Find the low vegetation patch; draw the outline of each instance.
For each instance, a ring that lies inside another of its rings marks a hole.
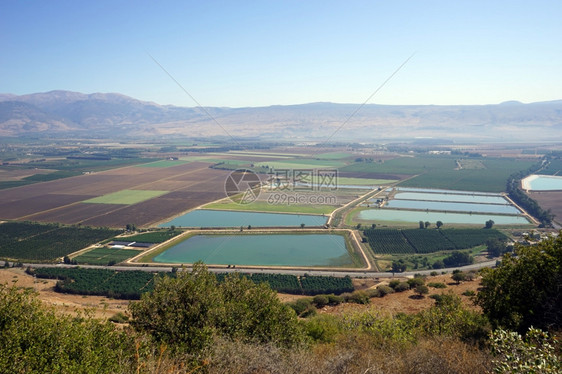
[[[61,226],[57,224],[42,224],[26,222],[8,222],[0,225],[0,258],[15,259],[27,261],[51,261],[77,251],[92,244],[117,235],[120,231],[103,228],[96,228],[73,226]]]

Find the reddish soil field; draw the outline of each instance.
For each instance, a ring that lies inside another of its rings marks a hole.
[[[66,224],[74,224],[83,222],[85,220],[105,214],[115,210],[123,208],[123,205],[113,204],[100,204],[78,203],[72,205],[64,206],[57,209],[28,216],[28,220],[43,222],[58,222]]]
[[[94,196],[55,194],[46,194],[44,195],[36,196],[0,204],[0,216],[4,219],[15,219],[17,218],[24,219],[29,215],[33,214],[39,211],[44,211],[74,203],[93,197]]]
[[[82,221],[84,225],[99,226],[122,227],[129,223],[133,223],[138,226],[145,226],[152,223],[161,221],[167,218],[181,213],[187,210],[192,209],[208,202],[224,197],[224,192],[216,192],[195,191],[191,192],[185,192],[189,197],[185,198],[169,197],[169,195],[179,193],[175,192],[136,204],[128,206],[124,206],[120,209]]]
[[[140,227],[150,223],[157,222],[217,199],[224,197],[224,182],[229,171],[210,169],[211,164],[202,162],[193,162],[166,168],[138,167],[132,166],[86,175],[30,185],[2,191],[0,195],[0,219],[24,219],[48,222],[59,222],[71,224],[80,223],[97,226],[121,227],[129,223],[133,223]],[[133,205],[91,204],[79,203],[85,200],[124,189],[165,190],[171,193]]]
[[[552,191],[548,192],[533,192],[529,193],[530,197],[537,201],[542,208],[546,210],[551,209],[551,211],[555,216],[554,220],[558,223],[562,225],[562,191]]]

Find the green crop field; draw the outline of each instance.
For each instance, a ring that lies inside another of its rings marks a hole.
[[[135,235],[123,237],[118,237],[114,240],[123,241],[133,242],[150,243],[160,243],[170,239],[182,233],[182,230],[167,230],[165,231],[158,231],[143,233]]]
[[[50,261],[77,251],[85,247],[116,235],[119,231],[100,228],[78,227],[65,227],[54,224],[41,224],[21,222],[8,222],[0,225],[0,258],[37,261]]]
[[[117,192],[108,194],[94,198],[83,201],[84,203],[107,204],[116,204],[129,205],[138,203],[156,197],[160,196],[169,192],[170,191],[148,190],[122,190]]]
[[[444,251],[467,249],[485,244],[488,239],[499,239],[504,240],[508,237],[494,229],[445,229],[441,230],[431,229],[377,229],[366,229],[363,233],[373,251],[377,254],[425,254]]]
[[[401,183],[400,186],[407,187],[434,188],[438,188],[458,190],[492,192],[500,192],[505,191],[508,177],[515,172],[528,169],[535,162],[531,160],[499,159],[481,159],[484,168],[455,170],[450,168],[434,168],[416,177]]]
[[[340,185],[356,185],[360,186],[377,185],[382,185],[397,182],[397,180],[381,179],[360,178],[342,177],[338,177],[336,182]]]
[[[329,153],[324,153],[314,156],[315,158],[320,159],[331,160],[335,160],[347,158],[352,156],[352,154],[344,152],[327,152]]]
[[[59,268],[37,268],[32,271],[38,278],[59,279],[54,291],[65,293],[87,295],[99,295],[122,299],[140,299],[142,293],[152,291],[156,280],[165,276],[176,276],[172,273],[164,273],[154,274],[142,271],[115,271],[108,269]],[[240,276],[246,277],[255,283],[267,283],[276,291],[300,295],[307,294],[307,295],[350,292],[354,290],[353,284],[350,277],[314,276],[306,276],[298,277],[294,275],[272,274],[240,274]],[[218,281],[222,282],[226,276],[223,272],[215,275]]]
[[[240,204],[227,200],[213,203],[203,206],[207,209],[241,211],[252,211],[267,212],[288,213],[328,214],[337,208],[337,206],[331,205],[318,205],[304,204],[300,205],[296,204],[270,204],[264,201],[257,201],[247,204]]]
[[[432,156],[419,156],[415,157],[411,157],[400,157],[386,161],[381,163],[377,162],[358,162],[341,168],[340,171],[351,172],[376,173],[405,174],[413,175],[425,173],[434,170],[451,169],[452,170],[456,167],[455,158]]]
[[[140,253],[139,250],[124,249],[120,248],[115,249],[111,248],[102,247],[100,248],[96,248],[81,255],[77,256],[73,259],[79,264],[105,265],[118,263],[128,259]]]
[[[359,162],[338,169],[347,172],[382,173],[416,175],[416,177],[401,183],[400,185],[406,187],[435,188],[491,192],[500,192],[505,190],[507,179],[512,173],[529,168],[535,161],[528,159],[486,158],[471,160],[464,159],[461,164],[471,165],[470,168],[457,170],[456,158],[451,156],[428,156],[424,155],[413,157],[401,157],[389,160],[382,163],[374,162]]]

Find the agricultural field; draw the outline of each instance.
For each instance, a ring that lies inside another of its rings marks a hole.
[[[375,254],[424,254],[448,250],[456,250],[472,248],[485,243],[490,239],[496,239],[507,240],[506,236],[498,230],[492,229],[408,229],[401,230],[397,229],[366,229],[363,233],[368,243]]]
[[[552,175],[558,175],[558,176],[562,175],[562,158],[551,159],[547,167],[544,168],[540,170],[539,174]]]
[[[255,164],[256,166],[261,167],[268,167],[274,169],[289,169],[293,170],[306,169],[333,169],[341,167],[346,165],[345,161],[341,161],[336,159],[328,159],[324,160],[314,159],[291,159],[284,161],[266,161]]]
[[[68,224],[79,224],[94,226],[123,227],[127,224],[134,224],[138,227],[146,226],[204,204],[224,197],[224,182],[229,171],[210,169],[208,163],[192,162],[175,166],[155,168],[133,166],[37,184],[6,190],[0,196],[0,219],[11,220],[30,220],[44,222],[58,222]],[[135,200],[128,200],[122,195],[124,190],[143,191],[135,193]],[[101,204],[86,203],[86,201],[102,197]],[[108,196],[119,198],[107,200]],[[153,195],[153,191],[161,191]],[[147,200],[143,198],[153,196]]]
[[[384,178],[380,175],[393,175],[397,177],[388,179],[403,179],[407,177],[414,177],[399,184],[404,187],[436,188],[471,191],[498,192],[504,191],[507,179],[512,173],[529,168],[537,160],[531,159],[485,158],[470,161],[471,168],[458,169],[457,158],[450,156],[433,156],[421,155],[414,157],[401,157],[381,162],[360,162],[340,168],[340,175],[348,176],[357,175],[375,178]],[[463,160],[465,164],[469,161]]]
[[[85,159],[47,158],[40,161],[17,162],[11,162],[6,165],[0,165],[0,189],[4,189],[16,187],[42,182],[50,181],[82,175],[84,173],[97,172],[109,169],[143,163],[153,160],[149,158],[131,157],[125,158],[118,158],[107,160]]]
[[[558,223],[558,225],[562,226],[562,191],[538,191],[536,192],[529,192],[528,195],[538,203],[542,208],[546,210],[550,210],[555,216],[553,220]]]
[[[167,230],[165,231],[156,231],[127,236],[122,236],[115,238],[118,240],[122,240],[131,242],[154,243],[160,243],[168,240],[182,233],[182,230]]]
[[[72,259],[78,264],[103,265],[113,265],[138,255],[141,251],[133,249],[115,248],[99,247],[101,248],[95,248]]]
[[[152,291],[157,277],[174,276],[173,273],[154,273],[139,271],[116,271],[105,269],[66,268],[38,268],[31,271],[37,278],[58,279],[60,280],[55,287],[56,292],[85,295],[98,295],[121,299],[140,299],[142,293]],[[271,274],[241,274],[256,283],[266,282],[276,291],[299,295],[307,295],[352,292],[354,289],[351,278],[347,277],[315,276],[306,276],[298,277],[293,275]],[[225,274],[216,274],[218,281],[224,280]]]
[[[155,277],[164,276],[164,274],[154,274],[149,272],[137,271],[116,271],[105,269],[65,268],[39,268],[33,270],[33,274],[39,278],[56,279],[60,280],[55,287],[55,291],[65,293],[85,295],[95,295],[123,299],[140,299],[141,294],[153,290]]]
[[[138,203],[163,195],[170,191],[142,190],[129,190],[127,189],[83,201],[84,203],[99,204],[116,204],[129,205]]]
[[[24,222],[7,222],[0,225],[0,258],[22,261],[54,261],[64,256],[77,251],[90,245],[117,235],[119,231],[102,228],[76,227],[66,227],[53,224],[48,225]]]

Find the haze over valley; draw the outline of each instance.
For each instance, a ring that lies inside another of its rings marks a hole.
[[[551,140],[559,136],[562,130],[562,100],[524,104],[515,101],[488,105],[389,105],[320,103],[237,108],[217,107],[181,107],[145,102],[119,94],[87,94],[65,91],[53,91],[24,95],[0,94],[0,136],[81,136],[94,134],[98,137],[118,136],[128,138],[146,137],[228,137],[228,133],[237,138],[304,140],[322,141],[340,127],[336,139],[344,141],[372,141],[410,139],[421,137],[428,138],[449,139],[454,141],[519,142],[532,138],[536,141]]]

